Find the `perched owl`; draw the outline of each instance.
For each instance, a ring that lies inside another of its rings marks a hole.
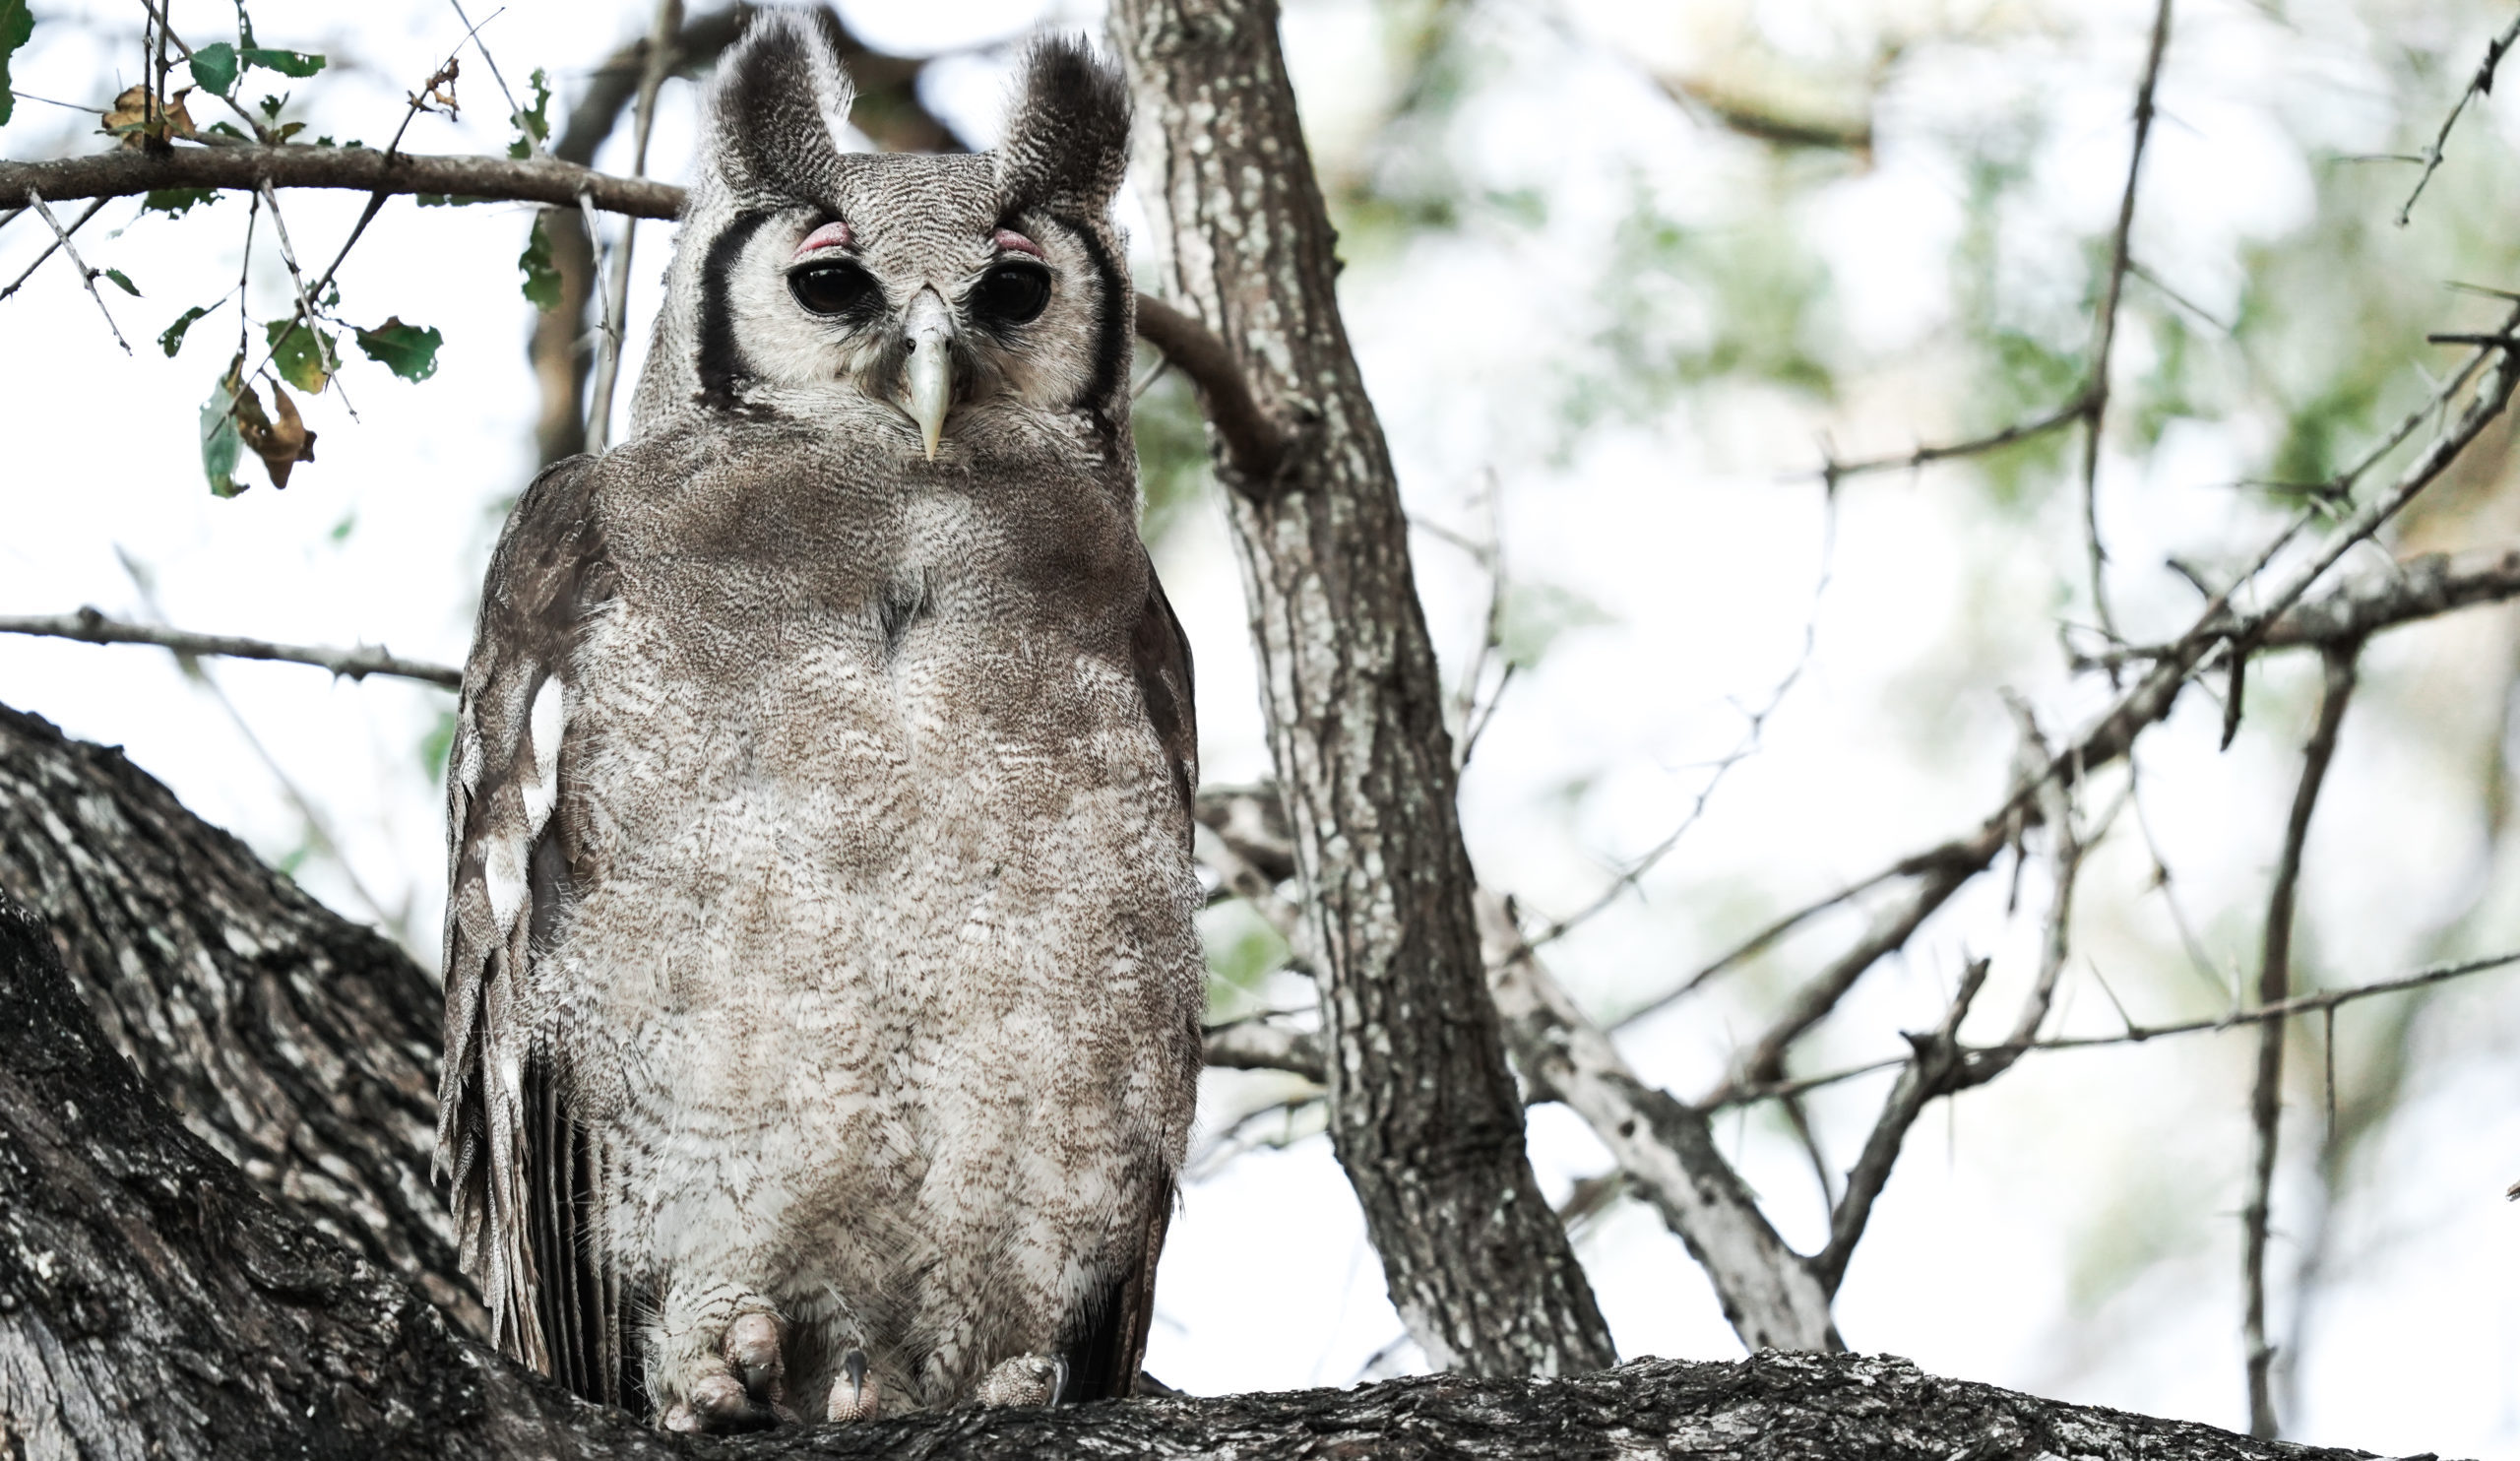
[[[1133,296],[1108,204],[1124,172],[1129,113],[1122,82],[1077,42],[1034,46],[1001,149],[981,156],[871,156],[843,150],[851,91],[830,39],[812,17],[768,10],[722,65],[630,437],[608,454],[554,465],[516,503],[489,569],[449,769],[451,880],[440,1154],[465,1252],[506,1350],[590,1397],[645,1410],[666,1429],[720,1430],[963,1403],[1045,1403],[1127,1394],[1137,1373],[1199,1070],[1201,981],[1189,799],[1197,778],[1189,650],[1140,542],[1128,413]]]

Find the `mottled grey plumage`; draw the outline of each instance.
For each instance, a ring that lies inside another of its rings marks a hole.
[[[505,1348],[592,1397],[647,1407],[664,1424],[713,1429],[951,1403],[1125,1394],[1137,1371],[1198,1073],[1200,980],[1188,802],[1197,776],[1188,650],[1137,540],[1127,391],[1131,297],[1107,205],[1124,167],[1128,108],[1118,79],[1071,42],[1034,47],[1004,148],[982,157],[845,156],[846,76],[812,18],[767,11],[722,68],[630,439],[604,456],[556,464],[519,499],[491,564],[451,759],[447,1039],[440,1140],[464,1249]]]

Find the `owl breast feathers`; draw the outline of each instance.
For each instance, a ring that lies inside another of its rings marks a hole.
[[[448,775],[451,877],[440,1151],[463,1245],[504,1349],[593,1398],[638,1408],[670,1429],[723,1430],[966,1402],[1040,1403],[1126,1394],[1137,1373],[1196,1088],[1202,992],[1188,801],[1197,778],[1189,650],[1138,540],[1127,395],[1132,300],[1108,205],[1125,169],[1129,110],[1121,81],[1075,42],[1034,46],[1001,149],[978,157],[871,156],[843,149],[850,92],[831,40],[811,16],[767,10],[721,68],[629,440],[546,470],[517,503],[490,565]]]

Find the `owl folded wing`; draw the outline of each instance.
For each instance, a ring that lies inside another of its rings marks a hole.
[[[523,985],[539,942],[574,895],[584,869],[568,844],[564,782],[571,760],[568,676],[582,626],[608,595],[609,569],[591,507],[600,466],[581,456],[552,465],[530,485],[509,519],[488,572],[473,650],[466,668],[448,769],[450,874],[446,941],[446,1019],[437,1168],[450,1181],[460,1251],[492,1315],[493,1339],[501,1349],[596,1400],[621,1401],[622,1308],[618,1281],[584,1229],[599,1210],[607,1165],[600,1143],[570,1117],[560,1074],[538,1051],[524,1015]]]

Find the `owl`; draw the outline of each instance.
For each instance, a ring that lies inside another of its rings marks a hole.
[[[1124,173],[1130,112],[1122,82],[1078,41],[1044,40],[1028,51],[1003,146],[982,156],[874,156],[845,149],[851,90],[831,38],[812,16],[765,10],[709,87],[699,163],[625,441],[546,470],[515,504],[489,567],[448,771],[451,862],[440,1150],[463,1250],[506,1353],[672,1430],[733,1430],[967,1403],[1043,1404],[1127,1394],[1138,1372],[1199,1074],[1202,984],[1190,798],[1197,777],[1190,650],[1140,542],[1129,419],[1133,299],[1109,202]]]

